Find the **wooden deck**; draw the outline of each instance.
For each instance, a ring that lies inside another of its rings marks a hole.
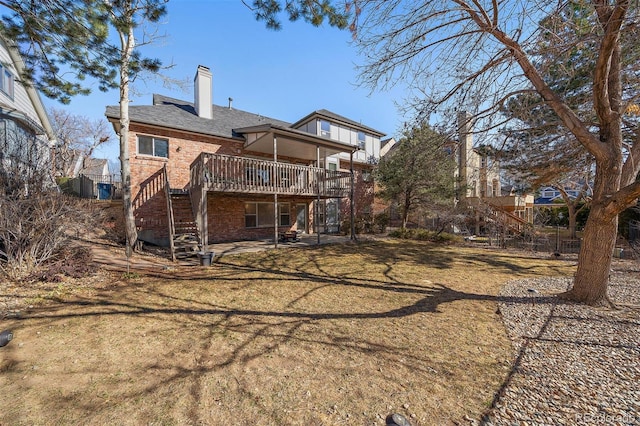
[[[191,187],[201,185],[202,190],[214,192],[292,195],[326,198],[335,198],[348,197],[351,183],[351,173],[341,171],[332,171],[315,167],[242,157],[237,157],[219,154],[203,153],[191,164]]]

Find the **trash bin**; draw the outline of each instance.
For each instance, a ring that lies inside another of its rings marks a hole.
[[[213,260],[215,253],[216,252],[199,252],[198,254],[200,261],[200,265],[206,267],[210,266]]]
[[[111,199],[112,195],[112,184],[106,183],[97,183],[98,197],[99,200],[106,200]]]

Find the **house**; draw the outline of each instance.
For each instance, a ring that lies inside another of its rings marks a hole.
[[[227,106],[213,105],[213,76],[207,67],[199,66],[194,81],[194,101],[185,101],[155,94],[152,105],[131,105],[129,140],[132,196],[140,240],[171,246],[182,228],[198,233],[200,246],[213,242],[272,238],[277,239],[288,233],[309,233],[336,232],[351,218],[369,214],[373,200],[372,168],[380,155],[380,139],[384,134],[372,128],[326,110],[315,111],[292,123],[233,108],[231,98]],[[105,113],[117,132],[119,128],[119,110],[117,106],[108,106]]]
[[[392,137],[381,140],[381,143],[380,156],[383,157],[393,150],[397,145],[397,141]]]
[[[555,208],[566,205],[561,193],[556,187],[551,186],[547,186],[539,189],[540,196],[535,199],[535,206],[541,208],[545,207],[550,208]],[[570,199],[574,200],[579,197],[590,196],[590,191],[583,191],[580,189],[575,189],[585,185],[582,183],[574,183],[570,186],[565,186],[564,189]]]
[[[56,176],[73,178],[82,174],[87,175],[106,177],[110,175],[107,159],[98,159],[90,157],[80,150],[76,149],[69,149],[62,153],[56,152]]]
[[[22,179],[53,184],[50,165],[51,148],[55,145],[55,136],[44,106],[38,93],[33,86],[22,84],[20,77],[24,70],[25,65],[16,48],[8,41],[0,38],[0,173],[17,176]]]
[[[94,176],[98,179],[104,179],[111,176],[110,175],[107,159],[89,158],[84,158],[81,162],[81,166],[77,174],[81,174],[89,176]]]
[[[457,178],[459,182],[458,202],[475,210],[476,214],[476,233],[480,233],[480,226],[488,221],[496,221],[505,222],[513,231],[521,231],[525,225],[533,223],[533,215],[534,197],[530,194],[502,193],[500,178],[500,165],[491,154],[491,147],[485,146],[473,147],[473,131],[470,114],[461,111],[458,115],[458,140],[456,156],[458,164]]]

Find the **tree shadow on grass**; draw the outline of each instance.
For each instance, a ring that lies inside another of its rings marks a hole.
[[[99,293],[95,297],[51,298],[56,305],[33,309],[14,321],[15,325],[28,322],[30,327],[42,327],[70,319],[96,318],[106,321],[110,318],[121,318],[127,323],[151,318],[171,327],[196,328],[205,331],[207,335],[199,337],[200,346],[194,354],[195,360],[192,365],[178,365],[169,358],[162,357],[148,365],[148,371],[157,371],[160,379],[141,388],[120,391],[121,398],[133,399],[156,392],[159,387],[169,387],[178,381],[191,380],[189,391],[194,402],[190,412],[191,422],[198,423],[197,400],[203,396],[206,374],[245,365],[269,355],[286,345],[308,345],[334,351],[348,351],[397,362],[402,355],[421,374],[430,374],[428,354],[410,355],[397,346],[357,334],[351,334],[347,337],[332,333],[334,324],[344,321],[362,321],[406,318],[417,315],[439,314],[443,306],[460,301],[507,301],[511,303],[532,303],[530,298],[503,298],[479,293],[459,291],[444,284],[422,284],[397,280],[391,273],[398,261],[408,261],[439,268],[452,268],[450,254],[442,253],[437,249],[423,251],[421,245],[413,246],[398,253],[388,250],[384,254],[379,243],[311,249],[308,257],[314,264],[311,272],[308,267],[282,268],[276,255],[266,254],[254,255],[255,262],[222,261],[215,268],[202,270],[196,276],[180,277],[180,271],[149,274],[151,276],[203,287],[219,285],[217,280],[223,281],[231,292],[236,287],[241,290],[262,285],[257,280],[273,281],[275,285],[305,284],[311,287],[283,303],[280,309],[261,309],[239,308],[230,303],[202,300],[195,296],[184,295],[160,284],[129,286]],[[407,296],[411,299],[388,309],[374,309],[359,305],[340,309],[295,309],[301,301],[329,288],[375,291],[383,299],[384,295]],[[354,252],[360,254],[366,262],[378,262],[384,265],[380,277],[357,278],[357,272],[333,276],[320,256],[339,256]],[[219,339],[219,333],[231,333],[240,340],[221,356],[211,360],[212,347]],[[78,403],[78,409],[89,411],[100,410],[91,400]],[[503,264],[478,255],[473,261],[504,268]],[[238,383],[238,387],[249,396],[253,392],[248,383]],[[554,303],[554,297],[538,297],[536,303]],[[280,417],[274,412],[270,423],[278,423]],[[162,329],[153,336],[162,339]],[[107,374],[97,366],[96,374]]]
[[[58,321],[82,318],[97,318],[101,321],[120,316],[127,322],[150,318],[187,329],[197,327],[206,331],[206,335],[198,338],[201,343],[198,351],[194,353],[195,361],[192,365],[176,365],[171,358],[162,357],[145,367],[150,372],[155,372],[159,379],[142,388],[119,391],[119,398],[134,399],[154,394],[158,388],[167,388],[178,382],[190,380],[189,391],[194,401],[190,415],[192,421],[200,420],[195,403],[203,396],[207,374],[224,370],[233,366],[241,366],[274,353],[286,345],[303,345],[320,346],[332,351],[348,351],[396,362],[401,357],[411,366],[416,374],[431,375],[427,353],[419,358],[410,356],[397,346],[382,343],[352,334],[347,337],[335,335],[325,327],[335,321],[348,320],[366,320],[405,318],[415,315],[440,313],[440,306],[463,300],[497,301],[505,300],[511,303],[530,303],[529,298],[499,298],[483,294],[460,292],[442,284],[435,284],[428,288],[409,287],[402,291],[410,291],[420,297],[412,303],[392,309],[367,312],[308,312],[280,310],[239,309],[221,306],[175,295],[169,296],[154,289],[139,288],[130,295],[128,300],[115,300],[112,294],[107,293],[97,298],[78,298],[74,300],[57,300],[55,306],[39,308],[16,320],[16,325],[28,321],[31,327],[43,328]],[[221,357],[211,360],[211,348],[218,340],[215,335],[222,332],[232,333],[243,338]],[[75,401],[75,409],[90,412],[106,409],[90,401]],[[165,307],[158,305],[157,301],[171,297],[173,306]],[[238,383],[238,387],[249,393],[253,392],[248,383]],[[552,298],[539,297],[536,303],[552,303]],[[97,365],[93,373],[99,375],[108,374]],[[355,284],[339,280],[336,285],[350,286]],[[314,327],[314,332],[304,331],[306,327]],[[278,422],[280,418],[274,413],[273,422]],[[385,289],[381,291],[396,291],[397,288]],[[62,399],[51,403],[66,403]],[[445,367],[435,366],[439,370]]]

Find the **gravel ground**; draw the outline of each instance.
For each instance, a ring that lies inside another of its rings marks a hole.
[[[617,264],[612,273],[609,293],[610,297],[621,309],[617,310],[596,308],[563,302],[551,296],[567,289],[571,282],[566,279],[546,278],[512,281],[503,288],[499,308],[515,349],[514,367],[489,412],[480,422],[472,421],[472,424],[493,425],[640,425],[640,274],[635,263]]]

